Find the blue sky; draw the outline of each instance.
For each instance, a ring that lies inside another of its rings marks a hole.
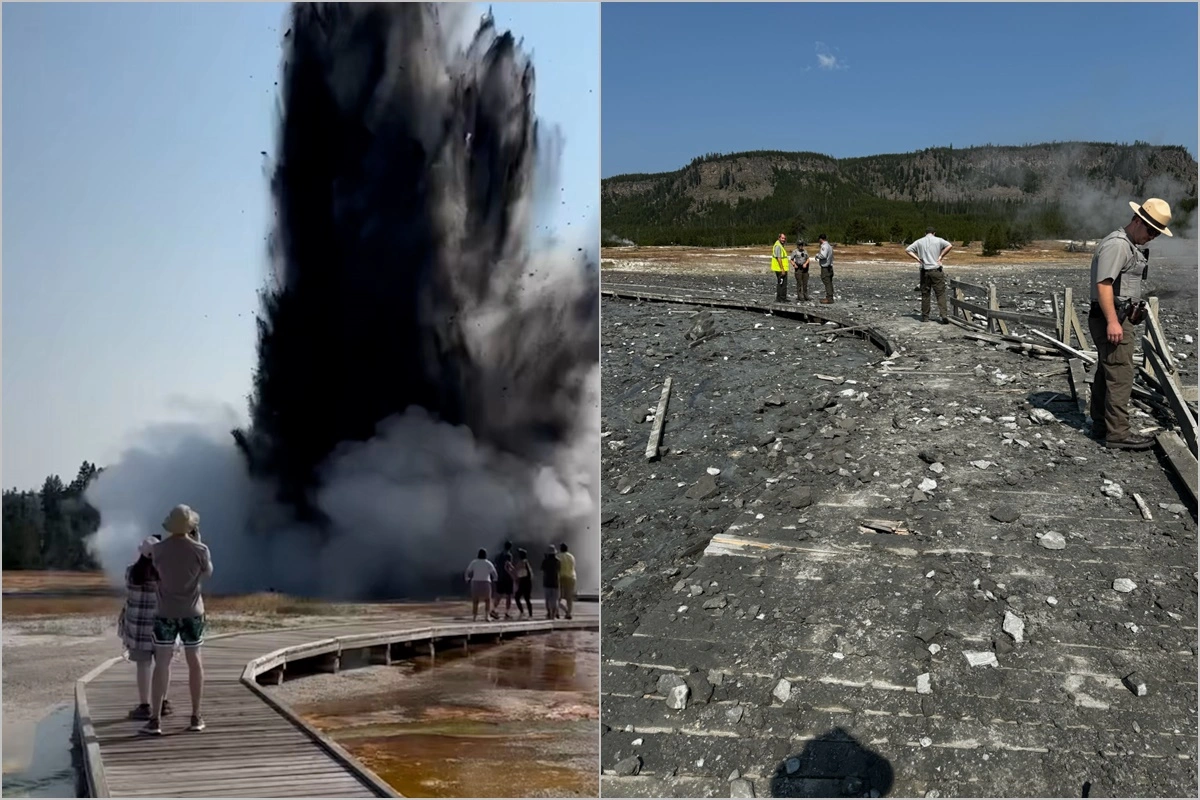
[[[602,6],[602,175],[675,170],[702,153],[767,149],[816,151],[840,157],[912,151],[930,146],[1031,143],[1056,140],[1132,141],[1184,145],[1195,155],[1197,143],[1197,4],[1099,3],[910,4],[906,3],[608,4]]]
[[[154,421],[178,418],[191,407],[230,403],[243,413],[254,363],[256,295],[265,274],[269,203],[262,151],[273,152],[280,33],[287,9],[283,4],[5,4],[3,19],[3,487],[36,488],[50,472],[70,480],[83,459],[104,464],[118,455],[128,436]],[[537,68],[537,113],[564,130],[567,154],[560,175],[566,201],[553,222],[565,233],[597,215],[599,159],[599,10],[595,4],[502,4],[492,5],[498,25],[523,37]]]

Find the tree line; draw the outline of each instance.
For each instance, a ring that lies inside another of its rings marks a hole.
[[[1073,221],[1058,200],[1062,180],[1107,183],[1119,180],[1143,195],[1149,175],[1173,175],[1195,162],[1182,147],[1153,147],[1137,141],[1133,146],[1078,143],[1038,145],[1039,153],[1059,160],[1055,181],[1014,157],[1023,148],[986,146],[963,151],[937,147],[910,154],[883,155],[839,160],[818,154],[771,151],[701,155],[675,173],[614,176],[604,181],[602,220],[611,240],[627,239],[641,245],[747,246],[772,241],[782,232],[811,242],[822,232],[837,243],[909,243],[933,225],[941,236],[956,243],[985,242],[996,246],[984,250],[1012,249],[1037,238],[1092,238],[1097,233],[1081,220]],[[1193,180],[1190,197],[1177,204],[1176,227],[1185,228],[1197,203]],[[1009,188],[1008,198],[984,197],[991,187]],[[1068,159],[1070,151],[1090,154],[1086,162]],[[770,187],[768,196],[756,191],[764,182]],[[962,199],[945,199],[948,187]]]
[[[100,513],[86,502],[85,494],[88,487],[101,471],[95,464],[84,461],[72,483],[65,485],[58,475],[47,476],[40,490],[9,489],[3,492],[2,566],[4,570],[92,570],[100,567],[86,548],[85,540],[99,529]]]

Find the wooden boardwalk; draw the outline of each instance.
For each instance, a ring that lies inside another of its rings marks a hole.
[[[135,665],[118,658],[100,665],[76,684],[76,737],[79,744],[84,785],[92,797],[355,797],[400,796],[334,742],[306,724],[259,686],[255,676],[268,672],[278,677],[288,662],[321,657],[327,666],[344,651],[376,652],[390,662],[395,647],[403,656],[444,646],[556,630],[598,630],[598,604],[577,604],[574,620],[474,623],[444,617],[241,633],[209,638],[203,650],[206,678],[202,712],[208,727],[202,732],[187,732],[189,704],[185,663],[176,656],[170,693],[176,713],[163,720],[164,736],[152,738],[137,734],[142,724],[126,717],[136,702]]]

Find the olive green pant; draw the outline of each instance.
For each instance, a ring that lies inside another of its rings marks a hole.
[[[1127,320],[1123,323],[1123,334],[1121,344],[1111,345],[1107,338],[1107,323],[1102,312],[1096,309],[1089,313],[1088,322],[1089,331],[1099,357],[1091,391],[1090,411],[1093,422],[1093,434],[1117,441],[1127,439],[1130,433],[1128,407],[1134,381],[1135,370],[1133,363],[1134,341],[1133,324]]]
[[[821,267],[821,279],[824,286],[825,294],[826,299],[832,300],[834,295],[833,280],[833,266],[828,267]]]
[[[809,269],[796,269],[795,273],[797,284],[798,300],[806,300],[810,299],[809,294]]]
[[[920,286],[921,296],[921,316],[923,320],[928,319],[930,311],[930,301],[931,289],[936,298],[937,303],[942,319],[948,318],[946,296],[945,278],[943,271],[932,269],[922,269]]]

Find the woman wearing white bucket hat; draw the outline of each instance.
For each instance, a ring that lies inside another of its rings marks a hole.
[[[1154,439],[1132,433],[1129,426],[1128,407],[1134,380],[1133,350],[1134,342],[1133,326],[1142,320],[1142,284],[1148,274],[1148,251],[1142,248],[1159,235],[1173,236],[1168,227],[1172,216],[1169,204],[1160,198],[1151,198],[1141,204],[1130,202],[1134,215],[1125,227],[1112,232],[1097,245],[1091,264],[1091,305],[1088,318],[1089,331],[1098,354],[1097,371],[1092,386],[1091,400],[1092,436],[1110,449],[1143,450],[1153,447]]]
[[[137,560],[125,570],[126,600],[118,619],[118,631],[125,649],[125,657],[136,665],[136,679],[139,703],[129,714],[130,719],[147,721],[150,717],[151,685],[154,651],[153,628],[157,602],[157,590],[158,574],[153,565],[151,556],[153,547],[163,538],[157,534],[146,538],[139,546]],[[164,697],[161,714],[168,716],[171,712],[169,702]]]

